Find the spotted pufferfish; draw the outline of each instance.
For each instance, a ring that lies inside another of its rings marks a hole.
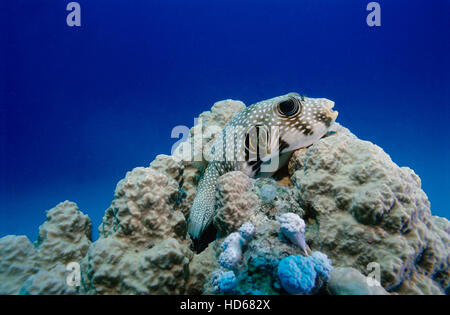
[[[235,114],[216,138],[211,148],[212,157],[198,186],[197,193],[190,211],[188,232],[194,239],[198,239],[212,221],[215,210],[215,194],[218,177],[228,172],[235,171],[241,171],[250,177],[266,177],[272,175],[288,161],[293,151],[310,145],[324,136],[337,117],[338,111],[332,111],[334,102],[324,98],[310,98],[301,96],[295,92],[256,103]]]

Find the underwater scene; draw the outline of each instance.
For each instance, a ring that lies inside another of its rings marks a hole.
[[[218,310],[221,306],[203,302],[201,295],[230,296],[349,295],[450,295],[450,147],[449,143],[450,93],[450,1],[290,0],[191,1],[121,0],[13,0],[0,3],[0,295],[190,295],[174,307],[181,310]],[[240,302],[239,309],[269,308],[269,298]]]

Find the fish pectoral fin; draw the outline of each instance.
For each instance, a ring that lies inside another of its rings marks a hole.
[[[261,164],[259,177],[265,178],[270,177],[274,174],[281,168],[287,164],[293,152],[289,151],[290,152],[281,153],[281,155],[278,151],[277,154],[273,157],[267,161]]]

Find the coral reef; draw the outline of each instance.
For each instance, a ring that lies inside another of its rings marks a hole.
[[[290,163],[294,166],[292,180],[302,196],[301,205],[306,211],[311,223],[306,228],[307,241],[313,249],[326,253],[337,266],[352,267],[364,273],[371,262],[379,264],[381,272],[381,283],[385,289],[392,292],[417,294],[442,293],[446,291],[449,285],[449,234],[445,231],[449,224],[446,219],[440,218],[441,225],[436,224],[430,212],[430,204],[425,193],[422,191],[419,177],[409,168],[397,166],[381,148],[369,142],[360,140],[346,129],[336,125],[336,134],[323,138],[308,149],[305,155],[296,155],[294,159],[303,158],[302,162]],[[299,169],[295,169],[295,165],[304,165]]]
[[[257,221],[258,217],[257,212],[259,205],[257,194],[253,190],[253,180],[241,172],[236,171],[234,172],[230,172],[220,177],[219,176],[218,185],[216,193],[216,212],[213,221],[214,224],[222,235],[226,235],[239,229],[244,222],[250,221],[255,225],[259,224]]]
[[[217,195],[216,204],[218,212],[237,201],[244,206],[228,210],[236,214],[229,219],[213,222],[223,235],[236,230],[239,225],[247,221],[255,223],[256,229],[255,238],[248,244],[243,256],[242,269],[236,274],[238,281],[236,292],[244,294],[258,291],[264,293],[280,293],[279,283],[274,272],[287,251],[281,253],[276,250],[290,244],[275,246],[271,243],[283,242],[275,227],[274,217],[287,213],[291,209],[306,221],[305,241],[312,250],[321,252],[330,257],[336,267],[353,267],[361,273],[367,273],[370,263],[379,264],[380,278],[383,289],[370,291],[375,294],[383,294],[387,291],[402,294],[442,294],[449,291],[449,222],[444,218],[432,217],[428,200],[421,188],[419,178],[411,169],[395,165],[383,150],[369,142],[360,140],[347,129],[336,123],[331,133],[310,147],[296,151],[289,162],[288,172],[291,176],[293,188],[282,187],[269,179],[245,179],[243,174],[226,174],[218,179],[222,183],[247,183],[230,194]],[[260,230],[272,230],[263,237],[264,246],[257,246],[261,241]],[[292,247],[290,255],[305,254]],[[243,283],[258,283],[253,287],[242,288]],[[264,281],[254,279],[256,275],[265,277]],[[359,277],[351,276],[357,285]],[[241,210],[249,208],[253,209],[247,213]],[[287,200],[288,206],[283,205],[282,200]],[[331,269],[325,267],[328,275]],[[223,185],[217,191],[223,190]],[[229,198],[220,200],[225,196]]]
[[[210,147],[216,136],[233,115],[245,107],[242,102],[227,100],[215,104],[211,111],[202,113],[197,125],[192,128],[187,142],[179,146],[172,156],[159,154],[149,167],[138,167],[128,173],[117,185],[112,203],[106,211],[99,229],[100,238],[91,243],[91,221],[74,203],[66,201],[47,212],[47,220],[40,228],[37,242],[33,245],[25,236],[6,236],[0,239],[0,294],[318,294],[448,294],[450,285],[449,255],[450,241],[450,224],[447,219],[432,216],[428,199],[422,189],[419,177],[410,168],[397,166],[382,149],[367,141],[360,140],[347,129],[335,123],[330,133],[309,147],[294,151],[287,166],[273,177],[252,179],[240,172],[229,172],[218,179],[213,223],[218,235],[203,251],[195,253],[193,243],[187,234],[187,222],[198,183],[207,164]],[[80,263],[80,286],[67,286],[67,263]],[[373,275],[381,284],[374,285]]]

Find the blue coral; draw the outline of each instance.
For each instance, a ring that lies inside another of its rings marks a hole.
[[[289,256],[283,259],[278,266],[278,273],[281,283],[281,284],[286,291],[291,294],[307,294],[312,292],[315,287],[319,288],[324,282],[328,281],[330,273],[333,269],[331,262],[326,255],[320,252],[314,252],[311,256],[307,257],[301,255],[293,256]]]
[[[253,237],[255,232],[255,228],[253,224],[250,222],[246,222],[240,227],[239,232],[242,237],[247,241],[250,241]]]
[[[223,252],[219,257],[219,264],[223,267],[227,269],[236,269],[239,263],[242,258],[242,247],[248,242],[252,239],[255,232],[255,228],[253,224],[249,222],[245,222],[241,227],[238,232],[231,233],[223,242],[222,245]]]
[[[219,257],[219,264],[223,267],[227,269],[236,269],[238,265],[242,258],[242,247],[246,242],[244,238],[238,232],[234,232],[227,237],[222,244],[223,251]]]
[[[312,261],[306,257],[299,255],[295,256],[289,256],[281,260],[281,261],[278,267],[278,273],[281,283],[283,287],[288,293],[293,294],[306,294],[311,292],[315,286],[315,282],[317,275],[314,265]]]
[[[218,286],[221,292],[222,292],[226,293],[231,292],[236,288],[237,284],[237,279],[233,271],[227,271],[229,272],[224,272],[220,277],[218,281]]]
[[[313,252],[311,256],[308,257],[313,263],[318,276],[324,281],[328,281],[330,274],[333,269],[332,264],[329,258],[324,254],[320,252]]]

